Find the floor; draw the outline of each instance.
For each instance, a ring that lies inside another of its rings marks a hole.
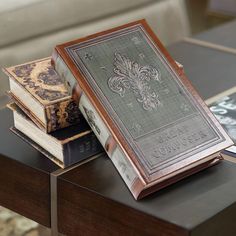
[[[5,208],[1,207],[0,208],[0,236],[49,236],[50,234],[50,230],[42,226],[41,226],[37,223],[17,214]]]

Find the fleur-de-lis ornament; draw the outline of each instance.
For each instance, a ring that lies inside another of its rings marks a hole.
[[[114,92],[118,93],[122,97],[124,96],[126,89],[131,89],[135,95],[138,102],[142,104],[143,109],[149,111],[157,109],[160,104],[161,104],[157,94],[152,90],[149,84],[150,80],[154,80],[160,83],[160,71],[152,66],[141,66],[136,62],[132,61],[125,56],[115,52],[114,66],[114,70],[115,76],[109,78],[108,83],[109,88]]]

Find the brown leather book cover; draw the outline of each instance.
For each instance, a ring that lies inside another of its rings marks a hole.
[[[135,198],[139,199],[153,192],[216,163],[221,159],[219,151],[233,144],[230,139],[194,89],[181,68],[176,64],[144,19],[109,30],[56,46],[52,58],[52,63],[59,74],[65,80],[69,90],[78,104],[81,111],[107,152],[110,158]]]
[[[78,123],[83,118],[78,108],[69,94],[63,82],[51,65],[51,58],[49,57],[7,68],[3,71],[9,76],[10,84],[10,92],[9,94],[21,109],[27,113],[39,128],[48,133]]]

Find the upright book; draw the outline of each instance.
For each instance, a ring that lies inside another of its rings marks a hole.
[[[52,67],[50,62],[51,58],[44,58],[42,59],[11,67],[4,69],[5,73],[9,76],[10,88],[10,95],[21,109],[31,118],[38,127],[48,133],[78,123],[83,118],[77,106],[72,99],[64,85],[63,81]]]
[[[204,103],[192,86],[181,69],[179,68],[147,24],[145,20],[141,20],[87,37],[56,46],[52,58],[52,63],[60,76],[64,78],[80,109],[100,141],[125,182],[135,198],[139,199],[153,192],[214,164],[218,163],[221,158],[220,151],[233,144],[231,140]]]

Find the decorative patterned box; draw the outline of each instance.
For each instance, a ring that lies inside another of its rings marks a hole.
[[[14,101],[34,122],[37,126],[47,133],[76,124],[83,118],[77,106],[68,92],[62,80],[54,70],[50,63],[51,57],[42,59],[15,66],[4,69],[4,72],[9,76],[10,86],[10,95]]]

